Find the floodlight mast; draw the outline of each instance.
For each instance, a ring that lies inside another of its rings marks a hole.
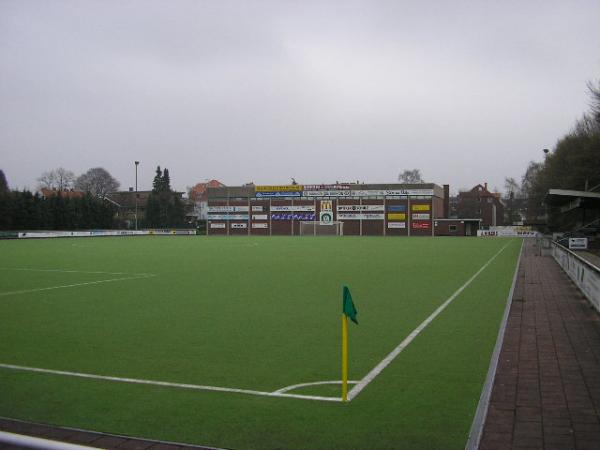
[[[139,161],[135,161],[135,229],[137,232],[138,228],[138,181],[137,183],[138,175],[138,169]]]

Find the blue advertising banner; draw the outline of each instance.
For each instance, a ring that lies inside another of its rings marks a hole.
[[[272,214],[271,217],[272,220],[297,220],[310,221],[315,220],[316,215],[313,213],[295,213],[293,214]]]
[[[280,197],[300,197],[302,196],[302,192],[295,192],[291,191],[289,192],[256,192],[255,195],[257,198]]]
[[[406,212],[406,205],[388,205],[387,209],[391,212]]]

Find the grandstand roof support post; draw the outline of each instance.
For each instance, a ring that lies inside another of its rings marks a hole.
[[[316,236],[316,225],[317,211],[317,207],[316,209],[317,202],[316,197],[313,201],[314,209],[313,229],[313,236]],[[320,219],[319,220],[320,222]]]
[[[250,196],[248,196],[248,214],[247,225],[248,231],[247,233],[249,237],[251,233],[251,221],[252,213],[251,215],[252,209],[250,200]]]
[[[383,220],[383,235],[385,238],[386,234],[386,202],[387,196],[384,195],[383,200],[384,215]]]
[[[359,229],[359,233],[361,237],[363,234],[363,220],[362,218],[363,212],[361,208],[359,208],[360,210]],[[362,197],[360,197],[359,199],[359,203],[362,207]]]
[[[431,236],[434,237],[434,214],[435,210],[434,203],[434,196],[431,196],[431,213],[430,217],[431,221]]]
[[[226,223],[226,235],[229,236],[230,234],[230,219],[229,214],[230,216],[229,208],[230,204],[229,193],[229,188],[227,191],[227,209],[226,214],[225,212],[227,218]]]
[[[410,195],[407,195],[407,222],[408,232],[408,236],[411,236],[411,206]]]
[[[271,212],[272,200],[273,199],[269,198],[269,210],[268,214],[269,224],[269,236],[273,235],[272,234],[272,216]]]

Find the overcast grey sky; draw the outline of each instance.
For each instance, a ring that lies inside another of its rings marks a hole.
[[[260,184],[288,183],[293,176],[299,183],[327,183],[339,181],[394,182],[402,169],[420,168],[427,182],[450,183],[452,191],[485,181],[502,189],[504,176],[521,177],[529,160],[542,160],[544,147],[552,148],[589,106],[586,81],[600,79],[600,1],[576,1],[316,1],[56,1],[0,0],[0,164],[12,188],[35,188],[41,172],[61,166],[80,174],[91,167],[103,166],[120,181],[123,189],[134,185],[134,160],[140,160],[139,189],[150,189],[156,166],[169,167],[173,187],[182,190],[209,177],[231,186],[251,181]]]

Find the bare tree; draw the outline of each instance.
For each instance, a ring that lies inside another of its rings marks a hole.
[[[504,182],[505,196],[507,198],[521,198],[522,196],[521,187],[514,177],[506,177]]]
[[[96,168],[92,168],[77,178],[75,182],[75,188],[82,191],[89,192],[95,196],[105,197],[106,194],[118,190],[120,183],[103,168],[98,167]]]
[[[411,170],[404,170],[398,177],[398,181],[402,183],[409,184],[421,184],[426,182],[423,179],[421,174],[420,169],[413,169]]]
[[[590,82],[587,84],[590,94],[592,100],[591,105],[592,112],[596,121],[596,122],[600,123],[600,80],[597,81],[597,86]]]
[[[65,191],[71,189],[75,180],[75,176],[73,172],[60,167],[58,168],[44,173],[38,178],[39,188],[54,189],[60,191]]]

